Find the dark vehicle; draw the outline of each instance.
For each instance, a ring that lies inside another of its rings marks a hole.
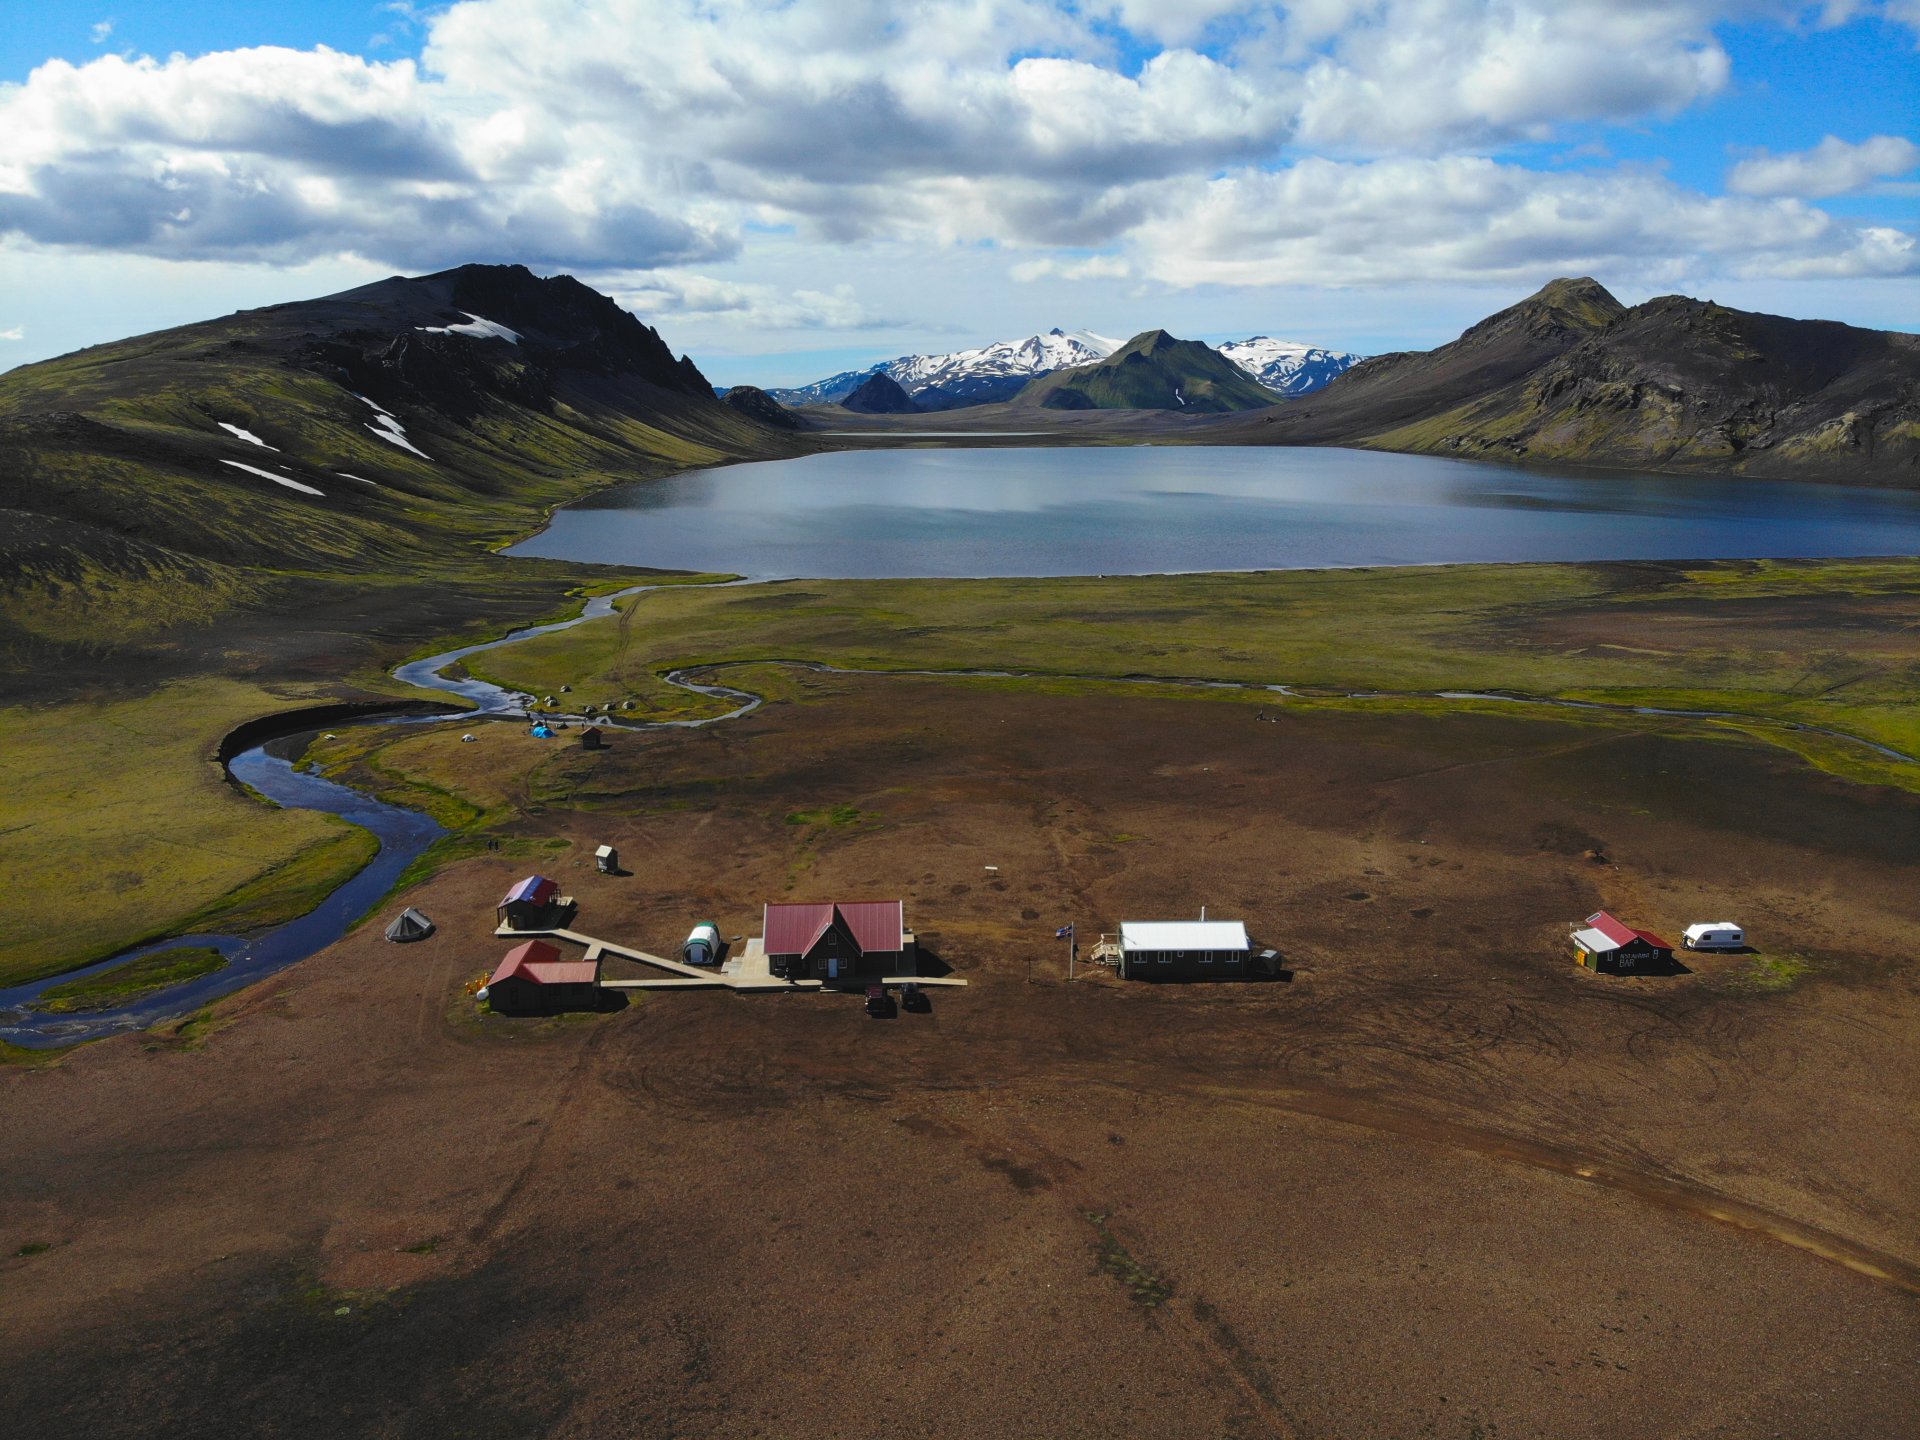
[[[867,988],[865,1005],[867,1014],[873,1018],[894,1018],[897,1013],[897,1008],[893,999],[882,985],[872,985]]]
[[[919,1014],[930,1013],[932,1008],[930,998],[915,985],[909,984],[901,986],[901,1006],[906,1012]]]

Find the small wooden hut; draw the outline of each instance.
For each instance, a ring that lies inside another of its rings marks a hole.
[[[556,946],[536,939],[522,944],[506,954],[481,993],[495,1012],[511,1014],[551,1014],[565,1011],[598,1009],[601,998],[599,987],[600,966],[597,960],[564,961]]]

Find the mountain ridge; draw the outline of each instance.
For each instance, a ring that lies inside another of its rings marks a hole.
[[[86,349],[0,374],[0,670],[16,675],[70,673],[138,651],[150,656],[219,643],[208,627],[249,616],[297,629],[330,605],[363,614],[372,590],[417,576],[494,573],[485,551],[526,534],[549,509],[616,481],[728,460],[804,452],[813,445],[719,402],[696,365],[614,301],[569,277],[539,278],[520,266],[466,266],[418,278],[394,277],[314,300],[287,302]],[[461,605],[423,596],[419,603],[447,613]],[[535,566],[526,577],[580,569]]]
[[[800,407],[838,403],[877,371],[886,373],[910,393],[923,410],[942,410],[1011,400],[1030,379],[1061,370],[1099,363],[1120,349],[1122,342],[1087,330],[1068,331],[1058,327],[1023,338],[939,354],[901,356],[858,370],[843,371],[805,386],[768,389],[767,394],[784,406]],[[1364,357],[1355,354],[1262,336],[1213,346],[1258,382],[1280,395],[1312,393]]]
[[[1388,354],[1360,363],[1316,395],[1288,403],[1244,435],[1251,442],[1355,445],[1406,452],[1920,486],[1920,336],[1731,309],[1711,301],[1670,294],[1627,308],[1589,276],[1557,280],[1431,351]]]
[[[1035,378],[1012,402],[1016,407],[1035,406],[1058,410],[1115,409],[1153,409],[1199,414],[1264,408],[1280,398],[1256,382],[1242,368],[1203,342],[1178,339],[1161,328],[1142,332],[1101,362]]]

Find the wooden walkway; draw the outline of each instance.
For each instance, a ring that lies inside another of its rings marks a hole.
[[[616,990],[667,990],[724,989],[744,993],[817,992],[847,993],[873,984],[896,988],[907,983],[926,988],[964,988],[968,982],[956,976],[926,977],[911,975],[861,977],[842,989],[814,979],[789,981],[771,974],[759,939],[748,940],[740,953],[717,966],[696,966],[566,929],[524,930],[499,927],[495,933],[502,938],[553,938],[584,946],[584,960],[597,961],[613,956],[669,972],[669,978],[600,980],[600,988]]]

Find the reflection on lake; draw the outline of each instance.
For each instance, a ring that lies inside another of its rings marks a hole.
[[[1130,446],[1126,447],[871,450],[723,467],[622,486],[558,512],[548,529],[512,550],[515,554],[771,577],[809,578],[1102,574],[1469,562],[1920,554],[1920,497],[1887,491],[1757,480],[1533,470],[1466,461],[1338,449]]]

